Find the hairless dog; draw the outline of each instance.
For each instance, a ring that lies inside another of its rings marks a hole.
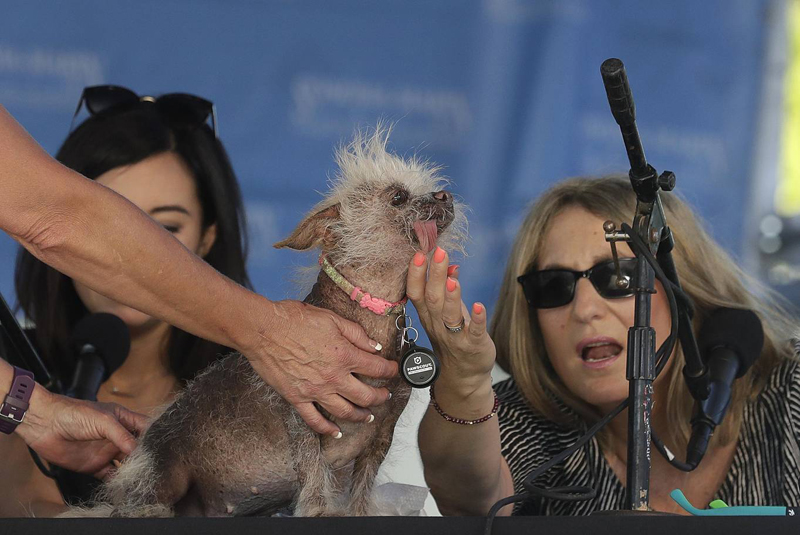
[[[260,379],[243,356],[234,353],[201,372],[151,426],[137,448],[99,492],[95,506],[70,511],[66,516],[118,516],[131,517],[188,515],[211,516],[271,515],[289,507],[296,516],[369,515],[372,484],[390,445],[394,427],[410,396],[410,387],[397,378],[386,380],[359,378],[372,386],[385,386],[394,394],[388,402],[372,409],[375,420],[369,423],[336,422],[342,430],[341,438],[316,435],[285,401]],[[439,169],[417,158],[402,158],[387,151],[388,129],[379,126],[373,134],[357,133],[352,143],[337,150],[338,171],[325,198],[306,216],[288,238],[274,245],[302,251],[319,248],[322,269],[305,302],[328,309],[363,326],[370,337],[382,345],[382,356],[399,361],[400,338],[395,319],[403,310],[406,270],[417,249],[429,253],[438,245],[459,250],[467,229],[463,208],[445,188]]]

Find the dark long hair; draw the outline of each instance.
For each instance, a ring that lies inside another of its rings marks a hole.
[[[187,164],[195,180],[203,214],[203,230],[216,223],[217,229],[216,239],[204,260],[220,272],[243,286],[251,288],[245,265],[247,250],[246,228],[240,190],[226,151],[209,126],[179,127],[169,124],[153,104],[142,102],[122,109],[116,108],[89,118],[70,134],[56,155],[57,160],[92,180],[114,168],[137,163],[151,156],[166,152],[174,152]],[[15,276],[15,287],[20,307],[35,326],[35,344],[49,370],[65,380],[71,378],[76,362],[68,345],[69,337],[76,323],[89,312],[76,293],[71,279],[48,266],[21,247],[17,257]],[[189,380],[199,371],[229,349],[172,327],[167,346],[169,370],[182,382]]]

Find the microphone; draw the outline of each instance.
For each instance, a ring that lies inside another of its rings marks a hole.
[[[78,357],[71,384],[64,394],[72,398],[96,401],[97,392],[100,386],[122,363],[128,355],[130,348],[130,335],[126,324],[116,315],[105,313],[96,313],[85,317],[77,323],[70,340],[70,346]]]
[[[691,420],[692,434],[687,449],[686,463],[696,467],[703,458],[716,426],[722,422],[731,400],[732,382],[746,373],[761,353],[764,340],[764,334],[761,322],[755,313],[749,310],[726,308],[721,308],[714,311],[705,321],[698,336],[698,343],[701,353],[705,357],[709,372],[709,394],[706,399],[695,403],[695,412]]]
[[[610,57],[601,64],[601,74],[612,114],[620,128],[630,165],[629,177],[639,200],[643,202],[650,203],[654,201],[660,187],[668,192],[674,187],[675,181],[674,174],[667,172],[663,173],[663,178],[657,176],[657,171],[647,163],[636,123],[636,110],[624,65],[620,59]]]

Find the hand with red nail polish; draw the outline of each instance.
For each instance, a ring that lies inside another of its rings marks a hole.
[[[437,488],[448,489],[436,495],[436,499],[465,495],[464,500],[476,506],[460,510],[457,501],[455,509],[449,509],[447,500],[437,502],[446,514],[483,514],[498,497],[514,493],[510,475],[501,480],[499,475],[509,471],[501,456],[498,418],[492,418],[475,425],[459,425],[443,417],[441,411],[450,417],[470,421],[479,420],[496,409],[491,374],[495,362],[496,348],[487,331],[487,311],[481,303],[475,303],[468,309],[462,300],[462,286],[458,277],[459,265],[450,265],[447,252],[437,247],[429,262],[410,262],[407,281],[407,295],[417,310],[421,324],[441,362],[441,373],[431,389],[431,396],[435,391],[436,408],[429,407],[420,423],[418,441],[427,480],[436,481]],[[480,481],[482,496],[492,497],[485,503],[452,482],[462,480],[464,475],[471,481]],[[500,494],[491,489],[502,489]]]
[[[459,265],[450,265],[446,251],[437,247],[428,266],[424,254],[417,252],[409,267],[406,293],[418,312],[420,321],[428,336],[435,352],[442,361],[442,372],[437,382],[437,394],[443,384],[453,385],[457,389],[472,390],[476,384],[490,383],[496,353],[494,344],[487,332],[487,316],[485,307],[477,302],[469,311],[462,301],[462,288],[458,277]]]

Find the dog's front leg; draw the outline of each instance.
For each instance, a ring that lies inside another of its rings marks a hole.
[[[348,514],[352,516],[369,516],[375,514],[371,509],[373,485],[379,469],[385,458],[391,445],[396,422],[399,416],[398,408],[394,408],[383,418],[378,431],[363,452],[356,458],[354,466]],[[401,391],[400,395],[408,397],[408,393]],[[405,403],[399,406],[400,412]]]
[[[305,441],[300,447],[296,448],[297,468],[300,481],[300,487],[294,509],[294,516],[307,517],[336,516],[343,516],[346,503],[342,503],[346,488],[352,477],[352,464],[339,469],[334,469],[322,454],[318,438],[316,436]]]

